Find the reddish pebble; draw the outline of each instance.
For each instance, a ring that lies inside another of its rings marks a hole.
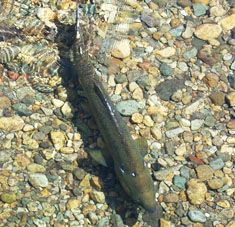
[[[14,81],[18,79],[20,75],[17,73],[12,71],[8,71],[8,76],[11,80],[15,80]]]
[[[193,162],[199,165],[201,165],[205,163],[200,159],[196,157],[193,155],[189,155],[189,159]]]

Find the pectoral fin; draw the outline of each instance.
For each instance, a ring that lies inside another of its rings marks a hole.
[[[139,138],[135,140],[136,144],[140,151],[140,152],[143,157],[147,154],[148,146],[146,138],[141,136],[140,138],[139,136]]]
[[[111,157],[105,152],[98,149],[87,149],[88,152],[92,159],[96,161],[98,163],[103,166],[108,167],[112,161]]]

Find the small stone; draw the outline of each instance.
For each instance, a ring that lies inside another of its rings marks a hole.
[[[219,37],[222,31],[222,29],[219,25],[215,24],[208,24],[204,23],[206,24],[202,24],[196,27],[195,32],[194,31],[195,36],[199,38],[199,39],[206,40],[215,39]]]
[[[65,103],[61,100],[57,99],[53,98],[55,99],[52,99],[52,104],[57,108],[59,108],[63,106],[64,104]]]
[[[29,181],[35,188],[46,187],[47,187],[49,183],[47,178],[46,175],[45,175],[41,173],[32,173],[34,174],[30,174],[29,177]]]
[[[132,95],[133,99],[140,101],[143,100],[143,92],[141,88],[139,87],[135,89]]]
[[[129,57],[131,52],[130,43],[131,42],[127,39],[122,39],[121,41],[117,41],[113,46],[113,48],[111,52],[112,56],[117,58],[121,58],[121,59]]]
[[[163,170],[160,170],[156,172],[154,172],[154,176],[157,180],[162,181],[170,174],[175,172],[179,170],[182,166],[183,165],[179,165],[175,166],[169,167]]]
[[[178,5],[184,8],[190,6],[191,4],[192,3],[188,0],[178,0],[177,3]]]
[[[168,48],[165,48],[161,50],[155,50],[154,53],[156,55],[160,55],[162,57],[167,58],[175,55],[176,51],[175,48],[171,47],[166,47]]]
[[[97,216],[94,212],[90,212],[89,214],[88,212],[88,217],[91,222],[93,225],[98,221],[98,217]]]
[[[0,196],[1,197],[1,201],[5,203],[9,203],[8,204],[12,203],[16,201],[16,194],[12,192],[3,192]]]
[[[11,106],[11,102],[10,99],[4,96],[3,96],[1,97],[0,98],[0,109],[10,108],[9,107]]]
[[[191,115],[199,109],[203,107],[204,107],[204,101],[201,99],[200,99],[195,102],[191,104],[185,108],[185,114]]]
[[[182,33],[184,30],[184,26],[182,25],[179,26],[170,30],[170,34],[174,37],[178,37],[182,35]]]
[[[206,218],[204,214],[200,211],[198,210],[189,210],[188,215],[191,221],[196,222],[198,222],[202,223],[206,222]]]
[[[217,170],[223,168],[224,167],[224,163],[222,159],[220,158],[216,158],[214,159],[209,163],[211,167],[213,170]]]
[[[90,187],[90,174],[86,174],[86,175],[82,180],[80,183],[80,186],[86,187]]]
[[[197,55],[198,59],[202,60],[202,61],[211,66],[213,66],[217,62],[215,57],[210,53],[208,49],[200,49]]]
[[[143,12],[141,15],[141,21],[142,21],[149,27],[154,27],[156,24],[156,19],[155,21],[154,17],[151,16],[146,13]]]
[[[203,183],[198,183],[200,182],[196,179],[190,179],[192,180],[188,181],[188,188],[186,192],[190,202],[193,204],[202,204],[204,202],[206,193],[207,193],[207,188],[205,184]]]
[[[60,150],[64,145],[65,141],[65,137],[63,133],[59,131],[51,131],[50,134],[52,141],[56,149],[56,150]]]
[[[216,203],[216,204],[221,207],[226,209],[230,208],[230,203],[226,200],[222,200]]]
[[[104,184],[102,180],[101,179],[101,178],[95,176],[91,178],[91,184],[96,190],[101,191],[102,187],[103,189]]]
[[[186,185],[186,179],[184,177],[176,176],[175,176],[173,181],[174,185],[176,185],[178,188],[185,189]]]
[[[203,4],[199,2],[194,4],[193,5],[194,15],[198,17],[201,16],[205,15],[208,7],[207,7]]]
[[[171,222],[166,220],[162,218],[160,220],[160,226],[163,227],[171,227]]]
[[[95,202],[102,203],[102,204],[105,203],[105,196],[103,192],[91,191],[90,193],[91,199],[95,201]]]
[[[227,127],[230,129],[235,129],[235,120],[231,120],[227,123]]]
[[[156,127],[152,127],[151,129],[151,133],[153,137],[157,140],[160,140],[162,137],[161,129]]]
[[[225,94],[221,92],[216,92],[214,93],[209,96],[212,102],[216,105],[222,106],[225,102]]]
[[[212,88],[216,86],[219,80],[219,78],[217,74],[213,73],[210,73],[206,75],[203,79],[203,80],[208,86]]]
[[[83,169],[79,168],[76,168],[73,173],[74,173],[75,177],[79,180],[81,180],[85,177],[86,173]]]
[[[209,0],[192,0],[193,3],[202,3],[207,6],[209,4]]]
[[[198,52],[196,48],[194,47],[189,50],[183,53],[183,57],[186,59],[190,59],[196,57],[196,56]]]
[[[192,132],[188,132],[186,130],[183,134],[184,141],[187,142],[191,143],[193,140],[193,136]]]
[[[214,127],[216,123],[216,119],[212,116],[210,115],[206,117],[205,121],[205,125],[209,127]]]
[[[143,122],[146,126],[151,127],[155,124],[154,123],[152,119],[149,115],[145,115],[143,121]]]
[[[208,181],[208,185],[211,189],[215,190],[221,188],[223,185],[223,181],[220,179],[215,178],[217,179],[212,179]]]
[[[226,99],[230,106],[233,107],[235,106],[235,92],[233,92],[229,93],[227,96],[226,94]]]
[[[40,17],[40,20],[44,22],[53,21],[56,16],[56,13],[54,12],[49,8],[38,8],[37,11],[37,15],[39,19]]]
[[[116,107],[119,112],[123,115],[126,116],[130,116],[134,113],[138,112],[139,105],[137,101],[133,100],[129,100],[125,101],[122,101],[118,103],[117,103]]]
[[[230,84],[230,85],[234,90],[235,88],[235,74],[231,74],[228,76],[228,80]]]
[[[0,117],[0,129],[4,130],[8,132],[12,132],[19,131],[24,127],[24,122],[22,118],[18,116],[13,116],[11,117]]]
[[[196,168],[197,174],[199,179],[204,180],[202,181],[208,180],[212,177],[214,172],[212,168],[208,165],[201,165]]]
[[[184,156],[186,153],[186,145],[187,144],[183,143],[175,150],[175,154],[179,156]]]
[[[108,227],[109,225],[109,218],[108,217],[104,217],[102,218],[97,222],[96,227]]]
[[[163,63],[161,64],[159,69],[162,75],[165,76],[172,76],[174,72],[174,70],[169,66],[165,63]]]
[[[80,201],[76,199],[70,199],[67,204],[67,209],[70,209],[68,210],[79,208],[80,204]]]
[[[222,16],[226,14],[226,12],[223,7],[222,5],[216,5],[210,8],[210,16],[219,17],[217,16]]]
[[[41,173],[46,171],[45,167],[39,164],[33,163],[32,163],[28,165],[27,168],[27,169],[30,174],[35,173]]]
[[[179,197],[178,194],[174,193],[171,193],[164,195],[163,201],[166,202],[171,203],[175,203],[179,201]]]
[[[170,130],[166,132],[166,136],[169,138],[172,138],[184,132],[184,129],[179,127],[178,128]]]
[[[148,106],[147,113],[150,115],[154,115],[159,114],[163,116],[167,116],[168,112],[168,109],[166,107],[162,106],[150,106],[149,108]]]
[[[72,108],[71,108],[69,103],[67,102],[65,102],[61,109],[61,111],[65,117],[70,118],[74,117],[73,116],[72,112]]]
[[[220,20],[220,22],[222,26],[225,31],[230,30],[232,30],[235,26],[235,14],[231,14],[231,15],[224,18]]]
[[[196,130],[200,129],[204,122],[204,120],[202,119],[196,119],[192,121],[191,124],[191,130]]]
[[[143,115],[142,115],[139,113],[134,113],[133,115],[132,113],[131,119],[133,123],[137,123],[138,124],[142,122],[143,120]]]

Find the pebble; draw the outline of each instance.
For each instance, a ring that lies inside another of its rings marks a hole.
[[[34,174],[30,174],[29,177],[29,181],[35,188],[39,188],[41,187],[45,188],[47,187],[49,183],[47,178],[46,175],[45,175],[41,173],[32,173]]]
[[[231,14],[231,15],[224,18],[220,20],[220,22],[225,31],[230,30],[232,30],[235,26],[235,21],[234,23],[235,19],[235,14]]]
[[[216,204],[221,207],[226,209],[230,208],[230,203],[226,200],[220,200],[222,201],[218,201]]]
[[[194,3],[192,6],[193,6],[194,14],[194,15],[198,17],[201,16],[205,15],[207,10],[207,7],[203,4],[199,2],[198,3]]]
[[[225,94],[221,92],[216,92],[210,95],[211,102],[212,101],[215,105],[222,106],[225,102]]]
[[[189,210],[188,215],[191,221],[196,222],[205,223],[207,219],[206,218],[204,214],[199,210]]]
[[[204,202],[206,193],[207,193],[207,188],[205,184],[204,183],[200,183],[197,179],[192,179],[187,182],[188,187],[186,191],[188,197],[190,202],[195,205],[202,204]]]
[[[172,138],[184,132],[184,129],[179,127],[178,128],[170,130],[166,132],[166,136],[169,138]]]
[[[183,165],[178,165],[170,167],[169,167],[163,170],[160,170],[156,172],[154,172],[154,176],[157,180],[162,181],[170,174],[175,172],[179,170],[182,166]]]
[[[30,174],[37,173],[42,173],[46,171],[45,167],[39,164],[34,163],[30,163],[27,167],[27,169]]]
[[[196,37],[203,40],[207,40],[214,39],[218,38],[222,31],[222,29],[219,25],[215,24],[208,24],[207,23],[197,26],[194,33]]]
[[[192,121],[191,124],[191,130],[197,130],[201,128],[204,122],[204,120],[200,119],[196,119]]]
[[[134,113],[133,115],[132,113],[131,119],[133,123],[141,123],[143,120],[143,115],[142,115],[139,113]]]
[[[137,101],[133,100],[129,100],[125,101],[122,101],[118,103],[117,103],[116,107],[119,112],[123,115],[126,116],[130,116],[135,113],[138,112],[139,105]]]
[[[175,203],[179,201],[179,198],[177,194],[175,193],[170,193],[165,195],[164,194],[164,198],[163,201],[166,202],[171,203]]]
[[[162,75],[165,76],[169,76],[173,75],[174,70],[169,66],[165,63],[163,63],[161,64],[159,69]]]
[[[223,186],[223,181],[220,179],[214,178],[216,179],[212,179],[208,181],[208,186],[212,189],[214,190],[219,189]]]
[[[200,178],[203,182],[204,181],[211,179],[211,176],[212,178],[214,172],[212,168],[208,165],[199,165],[196,169],[199,180]]]
[[[235,74],[232,74],[228,75],[228,80],[230,84],[230,85],[234,90],[235,88]],[[233,70],[234,70],[234,69],[233,68]]]
[[[16,200],[16,194],[13,192],[3,192],[0,196],[2,202],[10,204],[11,203],[15,202]]]
[[[24,121],[21,117],[14,115],[16,116],[8,117],[0,117],[0,129],[4,130],[8,132],[12,132],[19,131],[24,127]]]
[[[176,51],[175,48],[171,47],[166,47],[168,48],[165,48],[161,50],[155,50],[154,53],[156,56],[160,55],[161,57],[168,58],[175,55]]]
[[[231,107],[234,107],[235,105],[235,92],[232,92],[226,95],[226,99],[228,103]]]
[[[131,52],[130,45],[130,41],[126,39],[124,39],[120,41],[117,41],[114,45],[111,53],[113,57],[119,58],[121,59],[129,57]]]
[[[183,56],[185,59],[189,59],[194,58],[197,54],[198,51],[197,50],[194,46],[193,48],[192,48],[189,50],[185,52],[184,52]]]
[[[186,179],[184,178],[185,177],[175,176],[173,182],[174,185],[181,189],[185,189],[186,187]]]
[[[224,163],[222,159],[218,157],[219,158],[216,158],[210,161],[209,163],[210,167],[214,170],[218,170],[224,167]]]
[[[105,201],[105,196],[103,192],[93,191],[91,192],[90,193],[91,199],[92,199],[96,202],[100,203],[104,203]]]
[[[50,134],[52,141],[56,149],[59,150],[64,146],[65,138],[64,134],[62,132],[58,131],[51,131]]]

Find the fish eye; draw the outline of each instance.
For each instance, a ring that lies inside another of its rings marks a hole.
[[[136,173],[134,172],[133,172],[130,174],[134,177],[136,177]]]
[[[144,167],[146,167],[146,162],[144,160]]]

